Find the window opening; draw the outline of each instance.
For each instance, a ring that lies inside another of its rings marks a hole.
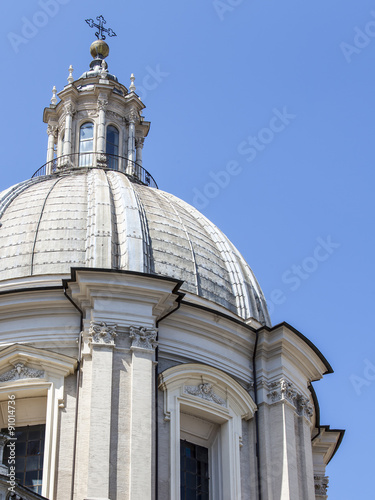
[[[83,124],[80,128],[79,161],[79,166],[84,167],[92,166],[93,162],[93,154],[92,156],[93,148],[93,123],[88,122]]]
[[[45,424],[39,425],[21,427],[17,427],[15,433],[15,464],[15,476],[17,481],[24,486],[39,494],[43,493],[42,492],[43,458],[44,452]],[[10,452],[10,448],[5,446],[3,459],[3,463],[8,466],[8,460]],[[5,434],[8,429],[5,429]]]
[[[185,440],[180,440],[180,467],[181,477],[180,481],[181,491],[181,500],[209,500],[209,479],[208,448],[191,443]]]
[[[108,169],[109,168],[113,170],[118,170],[118,165],[119,143],[119,133],[116,127],[111,125],[107,127],[106,140],[106,149]]]

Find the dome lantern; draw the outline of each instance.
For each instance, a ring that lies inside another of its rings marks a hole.
[[[58,103],[55,93],[52,104],[44,110],[43,120],[48,126],[48,134],[47,163],[36,172],[35,176],[57,173],[73,169],[86,168],[102,168],[119,171],[129,176],[131,180],[147,185],[158,187],[152,176],[142,166],[142,151],[145,138],[148,134],[150,125],[141,114],[145,107],[135,90],[133,75],[128,89],[118,81],[117,77],[109,72],[106,58],[109,54],[109,47],[105,40],[106,35],[112,37],[117,35],[111,28],[105,28],[106,20],[101,16],[97,16],[98,24],[91,19],[85,20],[90,27],[95,27],[97,40],[90,45],[90,52],[93,58],[90,64],[90,69],[75,80],[73,76],[73,66],[69,67],[68,85],[56,95],[61,99]]]

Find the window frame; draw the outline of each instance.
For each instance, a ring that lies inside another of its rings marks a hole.
[[[40,414],[33,422],[45,423],[45,436],[42,485],[42,496],[53,498],[54,494],[57,453],[57,443],[59,419],[59,409],[64,407],[64,380],[66,376],[74,373],[77,366],[77,360],[68,356],[20,344],[14,344],[0,351],[0,377],[14,371],[14,367],[17,363],[21,363],[30,370],[31,376],[0,382],[0,405],[8,401],[9,395],[15,395],[16,425],[21,423],[26,426],[28,421],[20,406],[17,410],[17,401],[31,400],[33,398],[45,398],[46,402],[44,419]],[[8,428],[7,415],[0,411],[0,428]],[[34,372],[41,372],[34,376]]]
[[[78,151],[79,159],[78,163],[79,167],[86,167],[93,166],[94,155],[95,149],[95,123],[89,120],[85,120],[79,125],[78,138]],[[81,129],[86,125],[91,125],[92,131],[92,138],[85,140],[81,140]],[[81,151],[81,144],[92,141],[92,151]]]
[[[221,500],[229,498],[236,500],[241,499],[240,453],[242,429],[242,419],[248,420],[253,417],[257,407],[251,397],[240,384],[227,374],[215,368],[205,365],[188,363],[171,367],[159,375],[159,388],[165,392],[164,399],[164,410],[165,420],[170,422],[170,498],[180,499],[180,449],[181,427],[181,413],[185,413],[218,425],[217,439],[215,438],[210,447],[211,466],[210,499]],[[203,384],[208,384],[212,389],[212,398],[191,389],[195,387],[199,388]]]

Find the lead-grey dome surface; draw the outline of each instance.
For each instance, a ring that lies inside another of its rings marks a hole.
[[[237,250],[218,228],[193,207],[174,196],[160,190],[133,183],[123,173],[98,169],[81,169],[66,175],[45,176],[26,181],[0,193],[0,250],[1,256],[0,281],[34,275],[70,274],[70,267],[84,267],[107,268],[142,272],[172,277],[184,281],[182,290],[195,294],[225,307],[242,318],[252,317],[263,323],[270,324],[266,304],[261,290],[250,268]]]

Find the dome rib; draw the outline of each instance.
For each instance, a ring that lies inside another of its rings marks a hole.
[[[134,192],[135,197],[139,208],[139,215],[141,223],[142,233],[143,237],[142,239],[143,243],[144,263],[144,272],[149,273],[155,273],[152,247],[152,241],[150,236],[150,232],[146,215],[145,208],[137,192]]]
[[[197,210],[182,200],[178,199],[178,203],[194,214],[194,217],[199,220],[204,228],[208,231],[216,245],[221,256],[222,256],[228,272],[231,278],[231,285],[235,299],[239,316],[245,318],[251,315],[249,306],[244,299],[247,294],[244,286],[242,285],[245,277],[243,276],[235,259],[232,258],[233,253],[227,239],[217,227]]]
[[[150,231],[154,271],[156,274],[169,275],[185,281],[185,290],[196,294],[196,283],[194,275],[195,269],[194,262],[191,257],[191,252],[186,239],[186,233],[179,219],[179,215],[173,208],[173,203],[171,204],[161,191],[135,184],[132,186],[138,195],[145,209],[146,218]]]
[[[109,266],[112,267],[113,253],[112,243],[113,239],[113,234],[111,206],[110,186],[105,171],[97,169],[88,172],[88,194],[87,198],[88,202],[88,216],[86,258],[86,262],[89,267],[93,267],[104,268]]]
[[[191,239],[185,225],[184,224],[179,214],[172,203],[170,201],[165,195],[162,191],[161,195],[167,202],[169,204],[176,215],[185,234],[187,239],[192,257],[192,259],[194,267],[194,275],[195,279],[196,291],[197,295],[201,295],[201,292],[199,284],[198,273],[198,268],[196,258]]]
[[[152,252],[150,246],[150,237],[145,216],[143,205],[131,183],[126,177],[117,175],[113,172],[108,172],[107,175],[113,194],[113,199],[116,217],[119,251],[119,269],[125,269],[141,272],[152,272],[151,258]]]

